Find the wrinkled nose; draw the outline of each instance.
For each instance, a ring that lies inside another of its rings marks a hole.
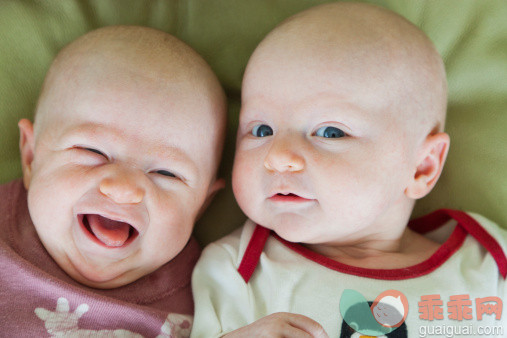
[[[101,193],[119,204],[135,204],[139,203],[143,200],[145,193],[144,189],[139,185],[139,176],[134,171],[121,168],[116,168],[101,180],[99,187]]]
[[[297,142],[291,139],[278,137],[274,139],[272,144],[264,161],[265,168],[270,171],[283,172],[295,172],[302,171],[305,167],[305,160],[298,150]]]

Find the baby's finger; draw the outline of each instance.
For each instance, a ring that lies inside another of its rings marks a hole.
[[[306,316],[298,314],[290,314],[288,321],[290,325],[294,327],[309,333],[311,337],[318,338],[329,338],[323,327],[319,323],[312,319]]]
[[[280,332],[280,337],[301,338],[315,338],[312,334],[301,328],[290,325],[286,325],[288,326],[285,326],[282,332]]]

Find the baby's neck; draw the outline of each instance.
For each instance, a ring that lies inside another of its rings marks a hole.
[[[348,245],[338,245],[308,244],[304,246],[318,253],[341,263],[356,267],[375,269],[392,269],[405,268],[422,262],[427,259],[439,248],[439,244],[407,228],[399,238],[386,240],[366,240]]]

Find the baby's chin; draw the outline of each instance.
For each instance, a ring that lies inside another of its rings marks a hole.
[[[285,212],[276,214],[266,219],[267,227],[275,231],[279,236],[288,241],[293,242],[313,243],[327,240],[329,236],[327,233],[329,232],[328,228],[321,218],[317,217],[308,217],[304,214],[293,212]],[[265,224],[259,223],[259,224],[263,225]]]
[[[271,226],[268,224],[266,227],[272,230],[279,236],[285,240],[290,242],[299,243],[303,243],[312,244],[316,242],[319,243],[319,241],[315,238],[315,234],[312,233],[312,227],[304,222],[298,222],[291,221],[287,222],[274,222],[275,224]]]
[[[95,269],[92,267],[86,267],[82,266],[78,267],[70,264],[61,268],[74,280],[86,286],[99,289],[108,289],[117,288],[132,283],[150,272],[141,271],[138,269],[134,269],[126,271],[116,271],[110,268],[99,269]]]

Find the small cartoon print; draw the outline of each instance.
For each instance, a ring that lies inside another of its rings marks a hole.
[[[128,338],[133,337],[143,337],[142,335],[124,329],[108,330],[96,330],[80,329],[78,323],[79,319],[90,310],[88,304],[81,304],[76,308],[74,312],[70,312],[69,301],[62,297],[57,300],[56,310],[53,311],[42,308],[36,308],[35,313],[37,317],[43,321],[47,332],[53,337],[124,337]],[[166,338],[189,337],[191,328],[193,317],[188,315],[170,313],[163,324],[160,329],[161,333],[156,338]]]
[[[405,321],[408,311],[408,301],[402,293],[396,290],[387,290],[378,295],[373,302],[367,300],[358,292],[354,290],[344,290],[340,302],[340,312],[343,318],[340,337],[346,338],[367,337],[407,337],[407,329]]]
[[[385,327],[400,327],[406,319],[408,311],[408,301],[405,295],[396,290],[387,290],[378,295],[371,307],[373,316],[378,323]]]

